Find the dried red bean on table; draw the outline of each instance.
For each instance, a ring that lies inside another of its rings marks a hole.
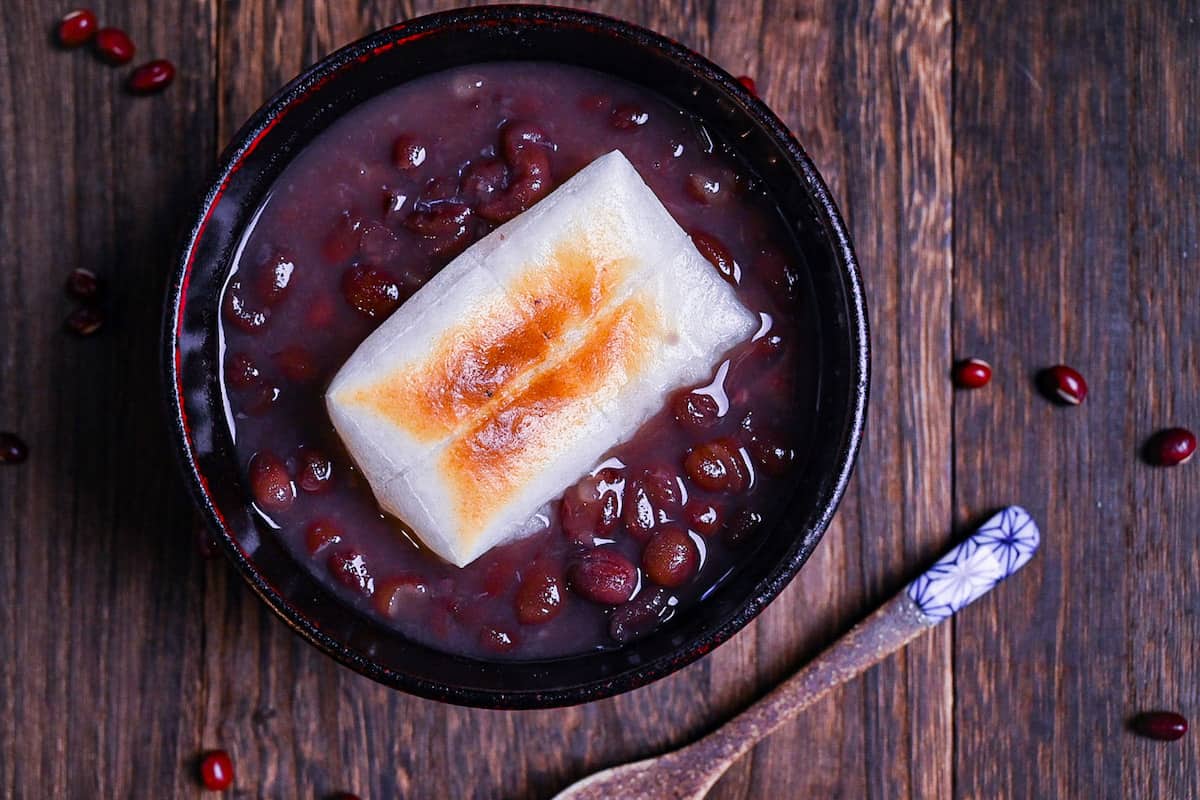
[[[1185,463],[1191,459],[1197,448],[1197,437],[1192,431],[1181,427],[1174,427],[1157,432],[1146,445],[1146,456],[1151,463],[1161,466],[1176,466]]]
[[[99,309],[88,305],[77,309],[70,314],[65,321],[65,326],[69,332],[81,337],[90,336],[98,332],[105,322],[104,313]]]
[[[223,750],[215,750],[207,753],[201,759],[199,767],[200,777],[205,788],[214,791],[223,791],[229,788],[234,780],[234,769],[232,760],[227,752]]]
[[[141,65],[133,70],[129,78],[128,84],[130,91],[139,94],[152,94],[163,90],[171,84],[175,77],[175,65],[167,59],[156,59]]]
[[[1175,712],[1158,711],[1139,714],[1132,722],[1132,727],[1134,731],[1145,737],[1162,741],[1174,741],[1183,737],[1188,732],[1188,723],[1185,717]]]
[[[13,432],[0,431],[0,464],[18,464],[24,462],[28,455],[28,448],[24,441]]]
[[[966,389],[975,389],[983,387],[990,382],[993,372],[989,363],[981,359],[971,358],[962,361],[955,365],[953,372],[953,380],[958,387]]]
[[[76,9],[65,14],[61,19],[57,28],[57,40],[65,47],[77,47],[90,41],[96,34],[98,27],[97,17],[90,9]]]
[[[1079,405],[1085,400],[1088,390],[1087,383],[1081,374],[1073,368],[1066,365],[1057,365],[1042,371],[1038,377],[1038,382],[1041,389],[1048,398],[1063,404],[1074,405]]]
[[[197,551],[202,558],[206,560],[216,559],[220,554],[220,546],[218,541],[205,525],[198,525],[194,531],[194,539]]]
[[[95,47],[98,55],[112,65],[122,65],[131,61],[134,56],[136,49],[134,44],[126,32],[117,28],[108,27],[98,30],[95,36]]]
[[[65,287],[68,294],[80,300],[89,300],[98,295],[101,287],[99,278],[93,271],[83,268],[75,268],[68,276]]]

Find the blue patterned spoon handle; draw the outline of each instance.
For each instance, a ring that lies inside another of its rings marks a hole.
[[[1040,542],[1039,530],[1028,513],[1021,507],[1009,506],[984,523],[972,536],[955,547],[907,587],[906,592],[924,623],[930,625],[939,623],[976,600],[1026,564],[1032,557]]]

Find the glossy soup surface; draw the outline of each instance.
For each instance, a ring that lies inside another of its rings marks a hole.
[[[448,652],[488,658],[539,658],[611,647],[647,633],[674,615],[703,613],[703,600],[752,550],[798,479],[815,401],[815,338],[806,273],[776,211],[751,174],[694,119],[647,90],[592,71],[544,63],[484,64],[435,74],[391,90],[355,108],[313,141],[282,173],[243,243],[222,303],[223,369],[231,426],[250,495],[292,553],[342,600],[411,637]],[[461,570],[426,551],[401,521],[385,516],[339,442],[323,406],[323,390],[335,372],[367,335],[457,253],[533,203],[599,155],[621,149],[707,258],[735,285],[742,301],[763,320],[760,332],[714,365],[711,384],[680,389],[630,440],[613,447],[596,471],[553,503],[547,530],[493,550]]]

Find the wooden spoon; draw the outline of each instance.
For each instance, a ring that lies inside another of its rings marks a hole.
[[[1024,509],[1012,505],[1000,512],[899,593],[799,671],[745,711],[709,735],[692,744],[661,756],[607,769],[580,780],[556,796],[555,800],[622,800],[667,798],[700,800],[735,761],[795,715],[971,603],[1028,562],[1040,543],[1038,528]]]

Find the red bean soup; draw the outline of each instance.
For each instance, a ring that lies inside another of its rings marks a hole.
[[[768,525],[797,484],[816,405],[817,343],[807,272],[770,198],[728,145],[711,137],[703,123],[641,87],[589,70],[553,63],[482,64],[429,75],[376,96],[336,121],[294,158],[276,182],[242,242],[222,302],[222,363],[228,418],[255,505],[295,557],[345,602],[413,639],[450,653],[492,659],[547,658],[613,647],[646,634],[676,615],[702,613],[703,599],[731,574],[763,535],[791,535]],[[763,322],[757,335],[724,356],[705,385],[680,389],[630,440],[615,446],[593,472],[551,504],[546,530],[492,550],[462,569],[448,564],[424,548],[402,521],[382,514],[365,480],[339,443],[322,400],[328,381],[369,333],[463,249],[537,201],[595,158],[614,149],[621,150],[707,258]]]

